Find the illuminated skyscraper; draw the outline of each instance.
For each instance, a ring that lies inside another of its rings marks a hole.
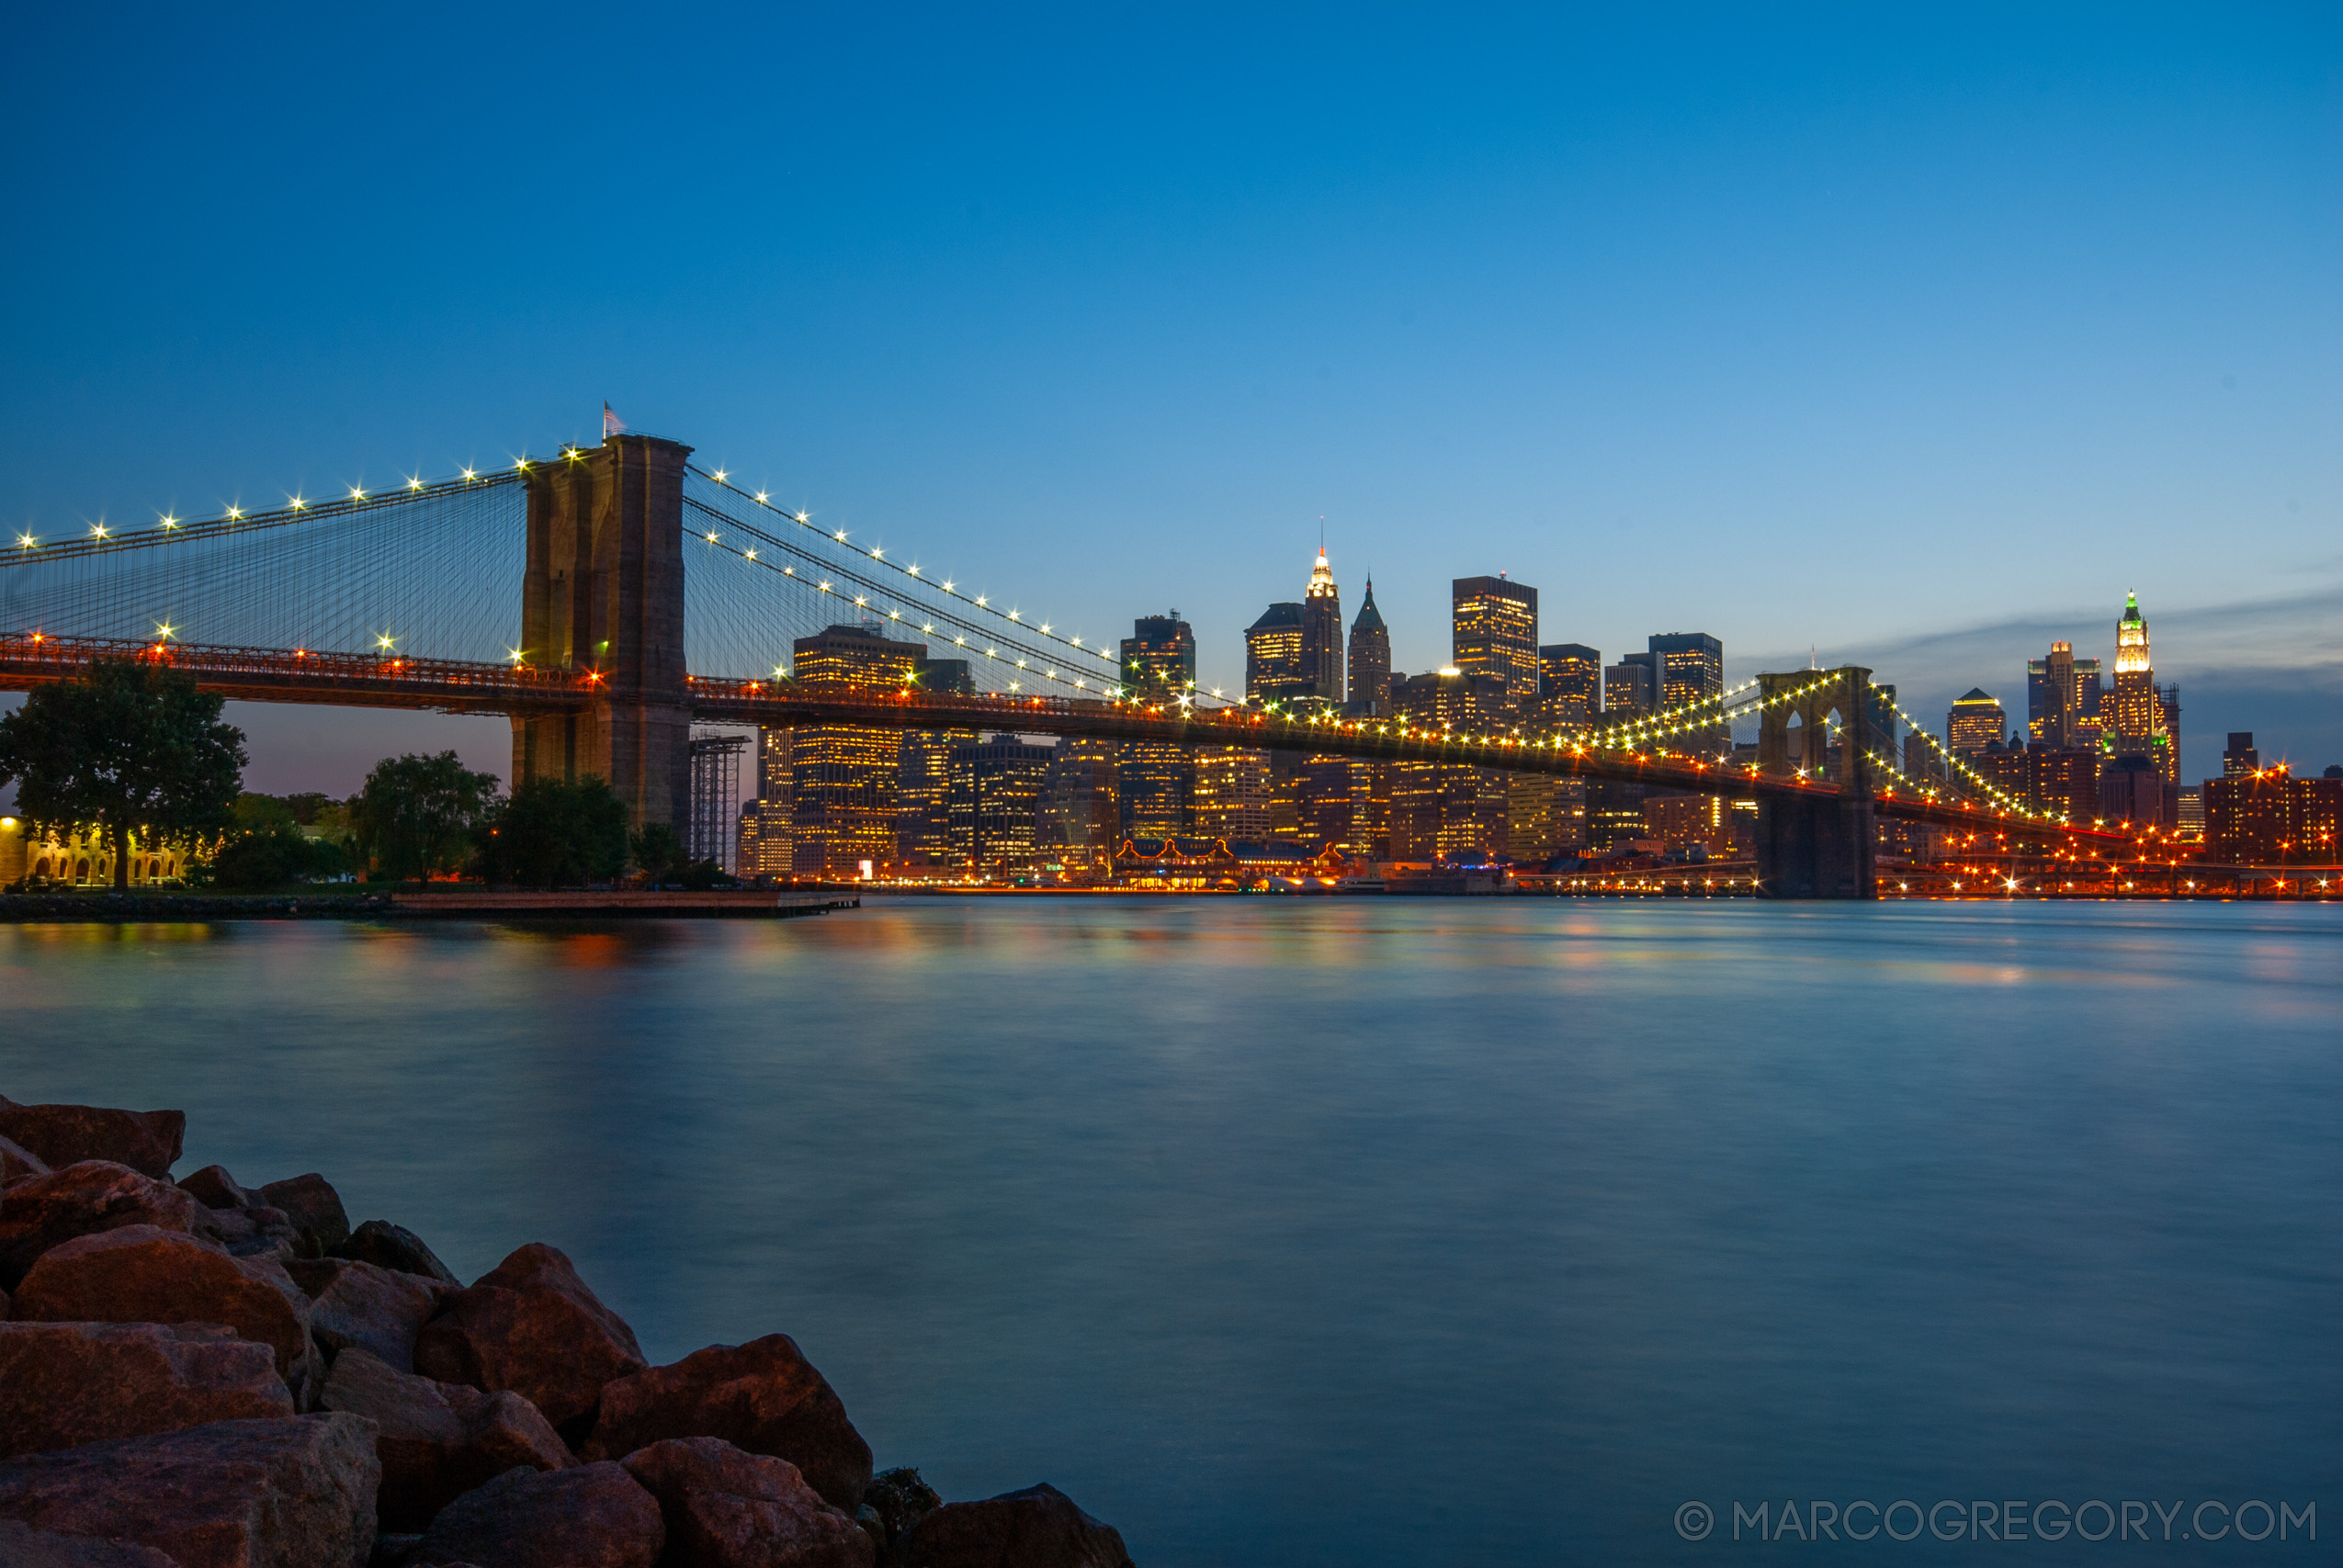
[[[2178,784],[2178,760],[2171,733],[2166,726],[2164,702],[2155,682],[2148,628],[2133,593],[2118,624],[2111,734],[2104,743],[2115,758],[2140,757],[2148,758],[2165,782]]]
[[[1305,598],[1301,671],[1310,687],[1308,694],[1339,705],[1344,699],[1343,636],[1339,592],[1325,551],[1321,547],[1311,573]]]
[[[1655,711],[1653,673],[1648,654],[1632,654],[1624,657],[1621,662],[1605,668],[1602,713],[1607,716],[1632,716]]]
[[[1200,838],[1223,839],[1232,842],[1266,843],[1272,836],[1271,754],[1265,750],[1227,746],[1199,747],[1194,753],[1194,835]]]
[[[1653,634],[1647,640],[1658,709],[1680,708],[1721,695],[1724,689],[1722,641],[1705,633]],[[1670,744],[1682,750],[1721,753],[1731,750],[1730,724],[1721,723],[1671,739]]]
[[[1110,740],[1070,738],[1060,741],[1049,765],[1036,809],[1036,854],[1043,858],[1086,862],[1111,854],[1121,826],[1116,784],[1116,746]]]
[[[788,739],[792,786],[792,859],[798,874],[854,875],[863,862],[884,863],[895,855],[901,742],[900,732],[853,726],[829,725],[799,728]],[[809,692],[861,694],[897,692],[913,688],[926,652],[922,643],[889,639],[877,622],[833,626],[794,644],[793,672],[797,684]]]
[[[1351,629],[1349,643],[1348,695],[1351,700],[1388,705],[1391,679],[1391,659],[1388,631],[1375,604],[1371,578],[1367,581],[1362,605]]]
[[[2054,640],[2045,660],[2028,660],[2028,730],[2031,737],[2060,750],[2100,745],[2102,694],[2100,660],[2094,659],[2076,659],[2070,642]]]
[[[1577,730],[1590,726],[1602,712],[1602,669],[1600,651],[1585,645],[1566,643],[1539,648],[1539,719],[1543,724]]]
[[[1016,868],[1030,866],[1035,857],[1037,807],[1045,778],[1054,758],[1054,747],[1026,744],[1015,735],[996,734],[988,740],[968,740],[953,747],[949,762],[948,835],[950,856],[955,863]]]
[[[1170,696],[1191,688],[1195,684],[1195,644],[1193,630],[1174,608],[1162,616],[1144,616],[1134,619],[1134,635],[1121,643],[1122,679],[1126,691],[1135,695]]]
[[[1314,686],[1306,672],[1304,659],[1306,614],[1304,604],[1295,602],[1273,603],[1246,631],[1246,700],[1258,705],[1281,705],[1314,694]]]
[[[971,731],[911,731],[901,737],[898,784],[897,858],[901,861],[943,863],[950,861],[948,791],[951,751],[956,746],[978,739]],[[917,676],[918,688],[931,693],[973,694],[976,690],[968,660],[922,659]]]
[[[1974,761],[1990,745],[2002,741],[2008,729],[2006,715],[1998,701],[1980,688],[1974,688],[1954,702],[1948,715],[1946,736],[1947,749],[1955,755]]]
[[[1501,574],[1453,580],[1452,663],[1465,674],[1487,677],[1499,682],[1504,713],[1525,715],[1534,707],[1538,689],[1537,590],[1513,582]]]
[[[1118,748],[1116,792],[1123,832],[1133,837],[1154,839],[1184,836],[1191,831],[1194,766],[1188,749],[1172,741],[1123,741]],[[1165,615],[1136,618],[1133,637],[1122,641],[1121,657],[1126,690],[1140,701],[1170,706],[1195,686],[1195,644],[1192,627],[1172,610]]]

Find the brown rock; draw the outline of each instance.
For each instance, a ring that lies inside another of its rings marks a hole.
[[[289,1416],[297,1412],[268,1347],[237,1338],[226,1325],[84,1322],[0,1322],[0,1457],[66,1448],[92,1441],[164,1433],[210,1421]]]
[[[36,1258],[51,1247],[79,1236],[129,1225],[149,1225],[184,1234],[192,1232],[205,1213],[194,1198],[168,1183],[147,1178],[119,1164],[89,1160],[12,1185],[0,1201],[0,1286],[13,1292]]]
[[[550,1472],[514,1470],[450,1503],[432,1522],[412,1561],[419,1564],[470,1563],[481,1568],[654,1568],[663,1548],[665,1534],[658,1504],[620,1465],[605,1462]]]
[[[1119,1532],[1083,1513],[1068,1496],[1046,1483],[978,1502],[945,1505],[926,1515],[912,1530],[903,1559],[907,1568],[1133,1568]]]
[[[789,1337],[776,1333],[742,1345],[708,1347],[677,1362],[616,1380],[603,1389],[600,1411],[584,1458],[620,1457],[664,1438],[718,1437],[750,1453],[769,1455],[789,1461],[824,1498],[840,1508],[855,1508],[873,1473],[870,1450],[848,1419],[842,1402]]]
[[[169,1168],[181,1154],[186,1121],[185,1112],[175,1111],[136,1111],[68,1104],[21,1105],[0,1096],[0,1134],[27,1149],[54,1169],[84,1161],[101,1160],[122,1164],[151,1178],[167,1180]]]
[[[527,1398],[557,1427],[594,1416],[604,1383],[645,1370],[646,1363],[631,1329],[584,1286],[563,1253],[541,1243],[519,1248],[473,1285],[448,1297],[440,1314],[421,1331],[415,1351],[415,1370],[425,1376],[492,1392],[509,1389]]]
[[[0,1520],[0,1562],[10,1568],[180,1568],[175,1560],[155,1550],[125,1541],[103,1540],[41,1530],[12,1520]]]
[[[360,1262],[327,1259],[286,1264],[289,1274],[311,1297],[311,1333],[321,1348],[333,1354],[350,1348],[363,1349],[400,1372],[412,1372],[417,1336],[449,1289],[432,1280]]]
[[[0,1517],[63,1534],[127,1540],[156,1550],[185,1568],[364,1568],[374,1532],[373,1506],[379,1473],[368,1423],[343,1414],[208,1423],[169,1434],[112,1440],[0,1461]]]
[[[332,1248],[350,1240],[351,1229],[339,1194],[321,1174],[310,1173],[266,1184],[260,1190],[261,1198],[268,1204],[285,1213],[298,1232],[314,1235],[321,1248]]]
[[[0,1189],[33,1176],[48,1174],[51,1168],[47,1163],[20,1145],[5,1137],[0,1137]]]
[[[365,1416],[378,1424],[377,1450],[383,1472],[377,1513],[382,1529],[422,1530],[447,1503],[518,1465],[540,1471],[568,1468],[577,1461],[541,1415],[520,1395],[508,1392],[491,1393],[402,1373],[358,1348],[338,1355],[322,1397],[322,1407]]]
[[[264,1201],[236,1182],[224,1166],[213,1164],[178,1179],[176,1185],[209,1210],[248,1209],[262,1206]]]
[[[309,1303],[279,1266],[265,1258],[235,1258],[194,1237],[146,1225],[133,1225],[75,1238],[41,1255],[13,1298],[13,1316],[20,1322],[225,1323],[244,1339],[271,1348],[279,1374],[299,1399],[308,1381],[314,1354],[308,1334]]]
[[[460,1281],[413,1233],[386,1222],[373,1219],[358,1226],[345,1242],[330,1249],[335,1257],[431,1278],[452,1286],[460,1286]]]
[[[663,1440],[632,1452],[624,1466],[659,1502],[669,1537],[663,1568],[870,1568],[875,1557],[874,1542],[844,1512],[827,1504],[787,1461],[748,1453],[719,1439],[706,1437]]]

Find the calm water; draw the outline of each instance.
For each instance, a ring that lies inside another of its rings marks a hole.
[[[1731,1503],[1975,1500],[2319,1501],[2320,1542],[2183,1543],[2184,1509],[2158,1559],[2334,1561],[2343,1536],[2343,909],[2260,907],[1583,905],[1533,900],[892,901],[823,919],[577,932],[253,924],[177,928],[0,928],[0,1092],[187,1108],[187,1169],[218,1159],[250,1182],[322,1168],[354,1213],[408,1224],[468,1278],[532,1238],[560,1245],[660,1359],[778,1328],[793,1333],[837,1386],[883,1464],[915,1463],[954,1497],[1051,1480],[1123,1530],[1141,1565],[1721,1562],[1797,1551],[1730,1540]],[[2143,1544],[1935,1541],[1810,1549],[1887,1559],[2111,1562]],[[1670,1521],[1690,1498],[1717,1509],[1716,1532],[1695,1547]]]

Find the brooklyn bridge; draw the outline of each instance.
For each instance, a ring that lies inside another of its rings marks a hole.
[[[626,433],[509,468],[320,497],[290,496],[282,506],[50,536],[23,533],[0,556],[0,690],[28,691],[113,656],[155,660],[235,700],[504,715],[513,728],[511,782],[597,774],[614,786],[636,824],[688,824],[693,725],[851,725],[905,731],[976,730],[1284,750],[1387,761],[1434,761],[1757,800],[1759,886],[1775,898],[1867,898],[1876,896],[1876,825],[1883,818],[1968,831],[2020,832],[2080,853],[2125,850],[2131,839],[2032,814],[1945,757],[1942,777],[1909,779],[1896,767],[1893,696],[1860,667],[1770,672],[1716,696],[1628,722],[1566,729],[1443,725],[1249,705],[1131,677],[1113,640],[1089,637],[741,487],[673,440]],[[963,690],[826,680],[790,666],[793,638],[841,620],[871,620],[968,667]],[[1737,766],[1700,741],[1750,717],[1760,725],[1756,761]],[[1836,736],[1809,754],[1793,736]]]

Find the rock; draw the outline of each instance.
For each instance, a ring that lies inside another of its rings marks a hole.
[[[299,1260],[286,1265],[289,1276],[311,1296],[311,1331],[318,1345],[331,1355],[351,1348],[361,1348],[400,1372],[413,1372],[414,1348],[419,1332],[449,1290],[436,1280],[365,1263],[339,1259]]]
[[[545,1471],[571,1467],[576,1461],[538,1411],[519,1395],[509,1392],[488,1393],[397,1371],[360,1348],[338,1355],[322,1396],[323,1408],[366,1416],[377,1424],[377,1450],[383,1472],[378,1511],[381,1529],[421,1531],[450,1501],[517,1466]]]
[[[195,1234],[200,1238],[209,1240],[237,1257],[272,1257],[281,1264],[295,1258],[296,1233],[281,1211],[264,1206],[247,1210],[205,1210],[196,1222]]]
[[[260,1190],[262,1200],[286,1213],[298,1233],[313,1235],[321,1250],[334,1248],[351,1240],[351,1228],[339,1194],[321,1174],[310,1173],[266,1184]],[[414,1244],[425,1258],[431,1256],[419,1241]]]
[[[412,1561],[439,1568],[459,1562],[488,1568],[654,1568],[663,1549],[665,1534],[658,1503],[618,1463],[604,1462],[549,1472],[514,1470],[450,1503],[432,1522]]]
[[[164,1435],[110,1440],[0,1461],[0,1517],[61,1533],[130,1541],[160,1551],[184,1568],[365,1568],[372,1538],[379,1469],[368,1423],[344,1414],[208,1423]]]
[[[628,1456],[623,1465],[659,1502],[669,1539],[662,1568],[869,1568],[875,1558],[874,1541],[847,1514],[827,1504],[787,1461],[745,1452],[720,1439],[702,1437],[658,1441]]]
[[[921,1518],[943,1504],[939,1495],[925,1483],[915,1468],[897,1468],[877,1474],[864,1491],[858,1519],[867,1515],[864,1528],[871,1529],[884,1555],[900,1551]]]
[[[431,1278],[451,1286],[460,1286],[460,1281],[412,1231],[375,1219],[360,1225],[340,1245],[328,1248],[334,1257]]]
[[[718,1437],[749,1452],[789,1461],[827,1501],[845,1510],[856,1507],[873,1473],[870,1449],[852,1425],[838,1397],[787,1335],[773,1334],[743,1345],[707,1347],[675,1363],[617,1379],[603,1388],[599,1414],[583,1458],[620,1457],[664,1438]]]
[[[131,1225],[76,1238],[42,1254],[13,1297],[13,1315],[17,1321],[229,1325],[242,1338],[271,1348],[277,1371],[299,1400],[310,1381],[314,1355],[308,1334],[309,1303],[280,1266],[263,1258],[237,1258],[194,1237],[147,1225]]]
[[[49,1174],[52,1167],[27,1149],[5,1137],[0,1137],[0,1189],[33,1176]]]
[[[912,1531],[902,1559],[907,1568],[1131,1568],[1131,1560],[1117,1531],[1083,1513],[1068,1496],[1046,1483],[978,1502],[944,1505],[925,1516]]]
[[[21,1105],[0,1096],[0,1134],[56,1169],[85,1161],[102,1160],[127,1166],[150,1178],[167,1180],[169,1168],[182,1154],[186,1114],[177,1111],[135,1111],[68,1104]]]
[[[102,1440],[169,1432],[205,1422],[293,1416],[294,1403],[267,1346],[236,1338],[225,1325],[86,1322],[0,1322],[0,1458]]]
[[[557,1427],[593,1417],[605,1383],[647,1368],[632,1330],[591,1292],[561,1252],[541,1243],[518,1248],[471,1287],[453,1293],[418,1337],[413,1364],[422,1375],[492,1392],[509,1389],[529,1399]]]
[[[48,1249],[77,1237],[128,1225],[147,1225],[184,1234],[192,1233],[206,1212],[192,1195],[113,1162],[85,1161],[12,1185],[0,1201],[0,1288],[13,1292],[36,1259]]]
[[[176,1185],[209,1210],[239,1210],[262,1206],[264,1201],[236,1182],[224,1166],[215,1164],[204,1168],[178,1180]]]
[[[10,1568],[180,1568],[175,1560],[155,1550],[132,1543],[40,1530],[12,1520],[0,1520],[0,1562]]]

